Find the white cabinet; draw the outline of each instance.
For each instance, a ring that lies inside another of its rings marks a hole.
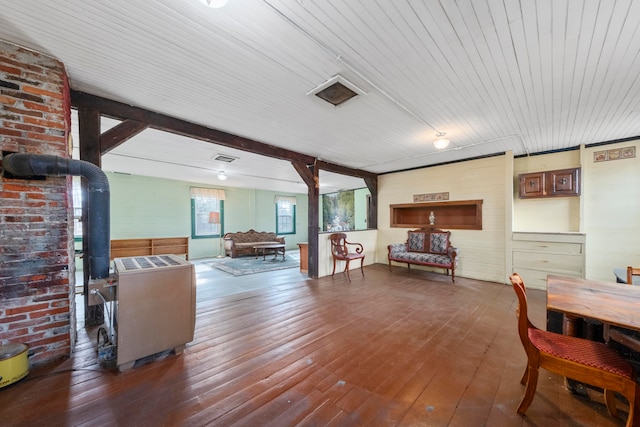
[[[530,232],[514,232],[512,236],[512,260],[513,272],[518,272],[523,278],[527,287],[546,290],[546,278],[548,274],[585,278],[585,245],[586,235],[579,233],[552,233]]]

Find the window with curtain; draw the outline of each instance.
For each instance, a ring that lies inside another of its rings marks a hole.
[[[225,194],[224,190],[201,188],[190,188],[192,223],[192,239],[203,238],[220,237],[223,233],[224,206]]]
[[[280,235],[289,234],[295,234],[296,230],[295,226],[296,220],[295,216],[296,198],[289,196],[275,196],[276,214],[276,234]]]

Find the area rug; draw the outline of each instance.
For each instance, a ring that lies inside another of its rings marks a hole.
[[[212,267],[226,272],[235,276],[239,276],[277,270],[299,267],[299,261],[289,256],[285,256],[284,262],[280,254],[274,259],[273,255],[268,255],[264,261],[262,256],[257,257],[251,256],[247,256],[235,258],[226,258],[215,261],[211,263]]]

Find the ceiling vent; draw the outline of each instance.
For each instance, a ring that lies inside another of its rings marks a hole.
[[[238,159],[238,157],[222,154],[217,154],[211,158],[214,160],[228,163],[234,162],[233,161]]]
[[[367,93],[340,75],[336,75],[307,93],[307,95],[313,95],[335,106],[339,106],[359,95],[363,95]]]

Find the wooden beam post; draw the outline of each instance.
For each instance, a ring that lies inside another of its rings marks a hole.
[[[371,203],[369,207],[369,216],[367,219],[367,229],[377,229],[378,225],[377,221],[378,221],[377,213],[378,199],[377,191],[378,185],[377,176],[372,177],[365,177],[364,180],[371,194]]]
[[[318,217],[319,213],[319,178],[318,173],[319,169],[313,165],[309,166],[300,162],[292,162],[293,166],[307,185],[308,189],[308,276],[312,278],[318,278],[319,252],[318,243],[319,221]]]

